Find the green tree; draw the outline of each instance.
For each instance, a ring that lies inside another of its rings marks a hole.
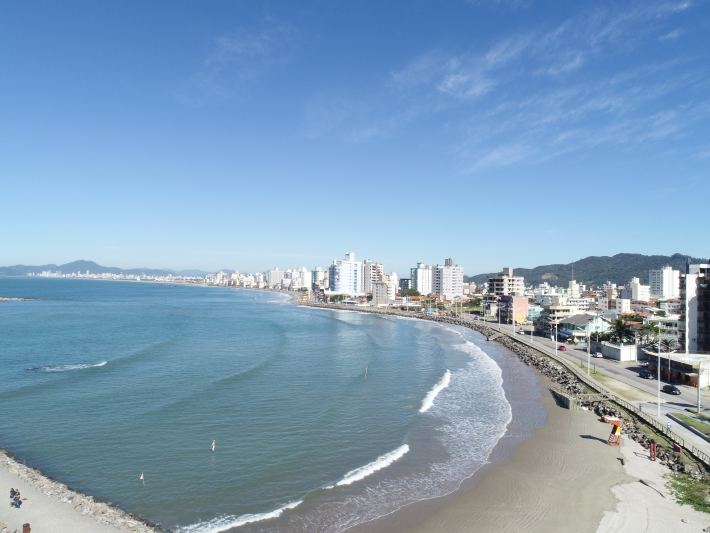
[[[342,294],[338,294],[336,295],[332,295],[329,299],[330,302],[341,302],[345,298]]]
[[[633,341],[635,338],[635,333],[634,329],[627,324],[622,318],[617,318],[612,322],[612,326],[610,332],[610,339],[619,343],[623,343],[629,341]]]
[[[401,295],[404,296],[408,297],[413,296],[420,296],[420,292],[418,290],[414,289],[406,289],[401,291]]]
[[[661,317],[666,317],[666,312],[662,310],[656,312],[656,316]]]
[[[657,337],[660,332],[660,327],[650,324],[644,324],[639,330],[639,338],[644,342],[649,343],[653,341]]]

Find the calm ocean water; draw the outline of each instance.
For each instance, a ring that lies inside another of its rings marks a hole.
[[[46,301],[0,303],[0,444],[50,476],[167,527],[187,532],[248,531],[336,531],[384,515],[411,501],[438,496],[456,489],[462,479],[481,467],[510,420],[511,409],[505,397],[500,369],[491,357],[501,356],[502,347],[482,343],[478,334],[452,330],[413,319],[394,319],[352,312],[299,308],[286,303],[284,295],[262,292],[124,282],[0,277],[0,296],[42,298]]]

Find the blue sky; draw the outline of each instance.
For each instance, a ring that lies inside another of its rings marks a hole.
[[[415,262],[439,263],[451,256],[470,274],[620,253],[710,255],[705,225],[710,187],[710,10],[708,1],[416,1],[408,2],[74,2],[70,3],[5,1],[0,6],[0,265],[62,263],[85,258],[108,266],[259,270],[271,267],[325,266],[348,251],[380,261],[403,276]]]

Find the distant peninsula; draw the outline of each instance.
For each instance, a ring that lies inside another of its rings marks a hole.
[[[88,271],[92,274],[107,274],[144,275],[152,277],[166,276],[184,276],[203,277],[209,273],[201,270],[188,270],[176,271],[168,269],[154,269],[144,268],[124,269],[117,267],[108,267],[102,266],[92,261],[80,260],[60,265],[50,264],[33,266],[27,265],[17,265],[0,267],[0,276],[25,276],[32,273],[37,274],[46,271],[67,273],[76,272],[84,273]]]

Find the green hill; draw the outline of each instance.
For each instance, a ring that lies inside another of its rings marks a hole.
[[[567,287],[572,275],[572,266],[574,266],[574,278],[577,282],[589,285],[598,286],[609,280],[613,283],[620,284],[628,283],[633,277],[638,277],[643,284],[649,284],[648,271],[668,265],[684,273],[686,260],[689,256],[682,254],[675,254],[671,256],[631,254],[618,254],[614,256],[591,256],[569,264],[556,264],[540,266],[531,269],[521,268],[514,268],[514,276],[524,276],[526,284],[532,284],[536,285],[546,281],[551,285]],[[482,284],[486,282],[488,276],[497,273],[487,273],[471,276],[465,276],[464,280]],[[708,259],[696,258],[691,258],[692,263],[707,263]]]

